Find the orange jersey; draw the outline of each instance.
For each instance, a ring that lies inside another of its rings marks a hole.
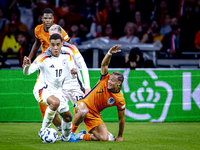
[[[41,43],[42,53],[49,47],[49,32],[47,31],[45,31],[44,26],[43,24],[36,26],[35,31],[35,37],[40,40]],[[62,29],[62,33],[63,37],[62,36],[63,41],[64,41],[68,42],[70,39],[67,33]]]
[[[94,88],[82,99],[79,101],[77,102],[84,102],[87,106],[89,109],[90,113],[92,113],[100,115],[100,112],[106,108],[108,107],[115,106],[116,106],[118,110],[124,110],[125,108],[125,101],[123,95],[121,91],[117,93],[113,93],[108,90],[107,88],[108,84],[109,75],[107,72],[107,75],[103,76],[101,76],[101,78]]]

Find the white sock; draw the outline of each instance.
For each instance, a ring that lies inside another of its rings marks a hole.
[[[45,115],[43,121],[41,130],[45,130],[44,129],[49,127],[51,124],[54,118],[56,111],[51,110],[48,106],[45,112]]]
[[[62,133],[62,126],[56,126],[57,130],[61,135]]]
[[[66,122],[62,120],[62,134],[64,135],[65,139],[69,140],[72,127],[72,122]]]
[[[86,134],[82,134],[80,137],[80,139],[83,139],[83,136]]]

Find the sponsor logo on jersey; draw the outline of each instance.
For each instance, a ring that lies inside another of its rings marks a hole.
[[[67,59],[64,59],[62,63],[63,66],[66,66],[67,62]]]
[[[112,97],[110,97],[108,101],[108,104],[113,104],[115,101],[116,100]]]
[[[48,67],[50,68],[55,68],[53,64],[50,66]]]

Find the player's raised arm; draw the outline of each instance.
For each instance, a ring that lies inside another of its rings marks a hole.
[[[35,37],[35,41],[33,45],[30,53],[28,57],[29,57],[30,61],[33,57],[34,56],[35,56],[41,44],[40,40],[36,38]]]
[[[108,53],[107,53],[102,61],[101,66],[101,74],[104,75],[108,72],[108,66],[110,62],[112,54],[122,51],[117,49],[121,47],[122,46],[116,45],[114,46],[113,47],[109,49]]]

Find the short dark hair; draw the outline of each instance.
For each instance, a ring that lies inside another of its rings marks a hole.
[[[56,34],[52,34],[49,39],[50,42],[52,39],[55,40],[60,39],[62,43],[62,39],[61,35],[54,33]]]
[[[121,91],[123,80],[124,82],[124,77],[122,73],[120,72],[113,72],[111,73],[118,76],[118,81],[121,81],[120,87],[119,87]]]
[[[43,17],[44,13],[51,13],[54,17],[54,13],[52,9],[48,8],[47,8],[43,10],[42,15]]]

